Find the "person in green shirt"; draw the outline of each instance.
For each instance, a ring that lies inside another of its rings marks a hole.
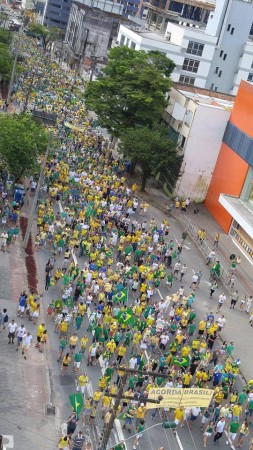
[[[80,368],[81,362],[83,355],[84,354],[80,351],[74,354],[74,366],[72,370],[72,372],[76,372],[74,373],[78,374]]]
[[[62,339],[60,342],[58,356],[57,361],[59,362],[61,360],[63,352],[66,347],[68,343],[69,342],[65,339]]]
[[[232,352],[233,352],[234,348],[233,342],[230,342],[226,347],[226,354],[227,356],[231,356]]]
[[[131,376],[128,381],[128,389],[135,389],[135,387],[138,381],[138,375],[136,374],[132,376]]]
[[[189,329],[189,336],[193,336],[194,332],[195,332],[196,326],[194,322],[192,322],[191,324],[190,322]]]
[[[230,424],[229,431],[229,438],[233,441],[235,441],[238,430],[240,426],[240,424],[241,423],[237,422],[232,421]]]
[[[81,327],[83,319],[83,316],[80,314],[78,314],[75,319],[75,324],[76,330],[79,330]]]
[[[243,391],[238,394],[238,398],[237,402],[239,405],[243,405],[245,401],[247,398],[247,394],[245,388]]]
[[[127,330],[126,334],[125,332],[125,338],[124,345],[128,347],[130,344],[131,334],[130,330]]]
[[[145,429],[145,421],[146,420],[142,419],[139,424],[136,430],[136,436],[133,447],[133,450],[136,450],[139,445],[139,441],[142,436]]]

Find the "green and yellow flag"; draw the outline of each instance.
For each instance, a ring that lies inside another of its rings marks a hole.
[[[172,365],[178,366],[181,367],[189,367],[190,365],[190,360],[188,356],[184,356],[186,357],[173,357],[172,361]]]
[[[69,399],[72,407],[75,412],[76,412],[77,418],[79,418],[79,414],[82,410],[83,406],[83,397],[82,393],[74,393],[69,396]]]
[[[118,314],[117,318],[119,322],[120,323],[121,323],[133,326],[135,324],[135,320],[132,309],[130,308],[129,307],[126,311],[122,311]]]
[[[117,292],[113,297],[113,302],[116,303],[121,302],[125,304],[128,302],[128,289],[122,289],[122,290]]]

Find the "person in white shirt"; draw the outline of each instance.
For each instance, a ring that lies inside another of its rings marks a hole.
[[[226,297],[225,293],[223,293],[219,296],[217,308],[217,312],[221,309],[222,305],[226,302]]]
[[[191,412],[190,421],[189,427],[192,428],[192,424],[191,422],[194,422],[197,418],[199,415],[201,411],[202,410],[198,407],[193,407],[192,409],[191,407]]]
[[[26,330],[23,324],[18,328],[17,329],[17,346],[16,350],[17,352],[21,344],[23,338],[26,333]]]
[[[24,355],[24,359],[26,360],[27,358],[26,354],[27,354],[29,348],[30,348],[32,341],[32,335],[28,332],[23,336],[22,343],[22,355]]]
[[[17,325],[14,320],[14,318],[8,325],[8,337],[9,339],[8,344],[12,343],[13,344],[14,344],[14,340],[17,329]]]
[[[223,416],[217,423],[215,430],[216,431],[214,437],[214,441],[213,439],[214,444],[221,438],[226,424],[225,418]]]
[[[131,369],[135,369],[137,363],[137,359],[136,356],[134,356],[130,358],[129,363],[129,368]]]
[[[223,328],[224,330],[226,320],[225,319],[224,315],[220,315],[222,316],[217,319],[218,327],[219,327],[218,329],[220,332]]]

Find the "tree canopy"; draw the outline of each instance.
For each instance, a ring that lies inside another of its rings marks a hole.
[[[14,176],[16,181],[20,180],[25,175],[29,175],[35,172],[38,167],[38,158],[40,154],[45,152],[48,138],[48,134],[44,126],[38,123],[28,114],[2,114],[0,117],[0,158],[7,168],[10,173]]]
[[[167,104],[165,94],[169,91],[171,84],[169,76],[174,68],[174,63],[163,54],[157,51],[153,51],[149,52],[139,51],[124,46],[114,48],[110,50],[108,58],[108,63],[103,71],[104,76],[90,83],[85,92],[85,96],[87,107],[94,111],[98,117],[98,123],[109,130],[114,136],[119,136],[124,129],[139,127],[139,126],[150,127],[161,118],[163,111]]]
[[[0,42],[0,77],[1,81],[8,81],[11,77],[12,68],[13,62],[13,57],[9,47],[5,44]]]
[[[11,35],[10,31],[0,27],[0,43],[7,44],[5,45],[10,45],[12,41],[12,33]]]
[[[130,129],[120,136],[121,143],[120,146],[121,151],[126,155],[131,158],[133,164],[137,164],[141,167],[142,175],[141,191],[145,191],[146,181],[152,176],[156,176],[163,167],[167,167],[173,176],[172,185],[179,175],[182,159],[182,157],[178,155],[176,146],[174,141],[170,140],[168,136],[168,131],[166,127],[161,125],[151,128],[147,127],[135,128]]]
[[[61,29],[57,27],[53,27],[47,28],[41,24],[33,22],[29,26],[28,31],[32,34],[36,36],[41,38],[44,50],[48,47],[49,44],[55,41],[63,39],[65,32]]]

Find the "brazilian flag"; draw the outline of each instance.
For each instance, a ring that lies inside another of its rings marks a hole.
[[[116,303],[120,302],[124,303],[124,304],[128,302],[128,291],[127,289],[123,289],[119,291],[113,296],[113,302]]]
[[[130,308],[129,307],[126,311],[122,311],[118,314],[117,318],[120,324],[125,324],[133,326],[135,324],[135,320],[132,309]]]
[[[182,357],[177,357],[177,356],[172,358],[172,365],[174,365],[180,367],[189,367],[190,365],[190,360],[188,356]]]
[[[80,393],[74,393],[69,396],[69,399],[72,407],[75,412],[76,412],[77,418],[79,418],[79,415],[82,410],[83,406],[83,395]]]

